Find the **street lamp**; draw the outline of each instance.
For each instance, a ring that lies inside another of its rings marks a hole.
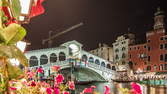
[[[30,17],[29,16],[31,11],[32,5],[34,1],[35,0],[18,0],[20,1],[21,9],[21,13],[19,17],[19,21],[22,23],[28,23],[30,19]]]
[[[16,44],[16,45],[23,53],[25,51],[27,44],[26,42],[22,41],[18,41]]]

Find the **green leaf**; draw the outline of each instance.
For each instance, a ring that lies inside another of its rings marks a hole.
[[[21,40],[25,37],[26,33],[26,31],[23,27],[19,27],[21,28],[18,28],[18,30],[14,37],[7,43],[9,44],[14,44]]]
[[[14,24],[10,24],[8,27],[4,28],[0,28],[0,40],[6,44],[11,43],[9,44],[13,43],[14,44],[19,41],[23,39],[26,34],[26,30],[24,28],[17,24],[13,23]]]
[[[14,16],[17,20],[19,18],[21,10],[20,1],[18,0],[12,0],[11,7],[13,11]]]

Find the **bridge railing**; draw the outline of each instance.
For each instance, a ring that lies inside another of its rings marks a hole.
[[[94,68],[101,71],[111,74],[115,73],[115,71],[102,66],[92,63],[88,63],[87,66],[88,67]]]

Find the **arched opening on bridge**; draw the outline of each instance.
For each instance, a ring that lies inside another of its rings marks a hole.
[[[103,62],[101,62],[101,66],[104,67],[105,67],[105,63]]]
[[[31,56],[29,61],[29,65],[30,67],[37,66],[38,66],[38,60],[36,56]]]
[[[57,62],[57,55],[55,53],[51,53],[53,54],[50,54],[50,63],[54,63]]]
[[[65,53],[64,52],[60,52],[59,55],[59,61],[65,61],[66,59]]]
[[[40,60],[40,65],[43,65],[48,63],[48,57],[45,55],[41,55]]]
[[[87,56],[85,55],[82,56],[82,61],[85,62],[87,62]]]
[[[112,70],[116,70],[115,66],[112,66]]]
[[[133,68],[133,64],[132,61],[129,61],[129,66],[131,70]]]
[[[97,58],[95,61],[95,64],[100,65],[100,62]]]
[[[94,63],[94,58],[92,57],[90,57],[88,61],[91,63]]]
[[[111,68],[110,64],[107,64],[107,68],[110,69],[111,69]]]

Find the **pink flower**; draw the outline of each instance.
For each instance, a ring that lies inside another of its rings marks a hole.
[[[75,86],[74,81],[70,81],[68,82],[69,88],[70,90],[74,90],[75,88]]]
[[[134,82],[131,83],[133,94],[142,94],[142,92],[140,86]]]
[[[62,83],[64,79],[63,75],[60,74],[59,73],[55,79],[56,83],[58,84]]]
[[[105,90],[104,94],[110,94],[110,87],[109,86],[105,86]]]
[[[16,90],[18,89],[14,87],[10,87],[10,90]]]
[[[83,93],[92,93],[93,92],[92,88],[85,88],[83,91]]]
[[[43,69],[42,68],[38,68],[37,71],[39,73],[43,73]]]
[[[54,65],[52,68],[52,70],[58,72],[58,71],[60,68],[60,66],[58,66]]]
[[[32,78],[35,74],[34,72],[29,72],[25,73],[28,75],[28,78]]]
[[[31,84],[31,86],[34,86],[32,87],[36,86],[36,82],[34,81],[32,81]]]
[[[50,88],[46,88],[46,93],[48,94],[52,94],[52,89]]]
[[[91,85],[91,88],[95,88],[97,87],[93,85],[92,87]]]
[[[59,89],[55,87],[54,90],[54,94],[60,94],[60,93]]]
[[[63,91],[63,94],[69,94],[69,92],[67,91]]]

